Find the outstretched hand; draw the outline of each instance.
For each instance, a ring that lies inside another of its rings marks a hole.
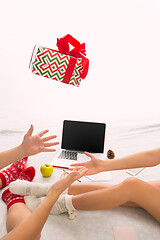
[[[61,175],[60,180],[59,180],[51,186],[48,192],[51,193],[53,192],[51,191],[56,191],[60,194],[68,187],[74,182],[79,179],[83,176],[87,174],[86,173],[88,169],[85,167],[80,167],[78,168],[79,169],[75,168],[68,174],[65,172]]]
[[[98,173],[103,171],[103,160],[98,159],[98,158],[91,154],[87,152],[85,152],[85,155],[91,158],[90,161],[85,162],[81,163],[77,163],[69,165],[71,166],[70,170],[74,169],[71,167],[77,167],[81,168],[82,166],[87,168],[88,169],[85,174],[86,175],[90,175]]]
[[[60,142],[48,142],[48,141],[56,138],[57,136],[55,135],[47,137],[41,138],[50,130],[45,130],[36,135],[32,135],[34,128],[32,124],[30,128],[28,131],[25,135],[22,144],[22,146],[25,157],[37,154],[41,152],[54,152],[57,150],[52,148],[47,148],[53,146],[60,144],[58,143]]]

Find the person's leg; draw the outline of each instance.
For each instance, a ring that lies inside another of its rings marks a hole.
[[[90,182],[86,183],[75,183],[71,185],[68,189],[68,194],[71,195],[77,195],[88,192],[104,189],[111,187],[113,187],[113,185],[104,183],[97,183]]]
[[[107,188],[115,186],[113,184],[101,183],[89,182],[87,183],[75,183],[71,185],[68,189],[68,194],[71,195],[77,195],[88,192],[98,190]],[[149,181],[148,183],[155,187],[160,188],[160,181]]]
[[[9,190],[10,189],[7,189],[3,192],[2,197],[3,201],[6,203],[8,212],[7,217],[6,225],[7,229],[7,232],[9,232],[21,223],[27,218],[31,215],[31,213],[25,204],[24,197],[23,197],[19,195],[12,194]],[[19,179],[22,181],[32,181],[35,175],[35,169],[32,167],[31,167],[24,169],[19,175]]]
[[[2,180],[0,178],[0,190],[2,187]]]
[[[23,221],[28,217],[32,214],[31,213],[24,203],[16,203],[12,205],[8,210],[8,212],[6,224],[7,228],[7,232],[9,232]]]
[[[88,182],[90,183],[76,183],[71,185],[68,189],[68,194],[71,195],[77,195],[93,191],[104,189],[115,186],[111,184],[101,183],[92,183]],[[122,205],[122,206],[129,207],[141,207],[135,203],[131,202],[127,202]],[[160,188],[160,181],[149,181],[148,183],[155,187]]]
[[[72,203],[75,209],[80,210],[96,210],[109,209],[124,205],[128,202],[132,202],[140,206],[146,210],[154,217],[159,221],[160,221],[160,210],[159,206],[160,198],[160,190],[159,188],[135,178],[129,178],[117,185],[107,188],[77,195],[72,197]]]
[[[9,184],[9,189],[12,193],[17,194],[24,196],[32,196],[39,197],[46,196],[48,192],[48,190],[51,185],[51,183],[39,183],[24,181],[17,180]],[[69,188],[64,191],[64,193],[68,193],[70,195],[78,195],[87,192],[103,189],[111,187],[114,185],[103,183],[87,182],[89,183],[76,183],[72,184]],[[148,182],[152,185],[160,188],[160,181],[151,181],[153,182]]]
[[[59,199],[53,208],[50,214],[59,214],[64,212],[60,210],[64,209],[65,212],[68,208],[68,212],[73,209],[73,212],[76,212],[72,204],[72,195],[79,195],[81,194],[90,192],[104,189],[113,188],[113,185],[108,184],[90,183],[82,183],[80,184],[74,184],[69,187],[68,192],[69,195],[64,196]],[[28,182],[28,184],[23,181],[22,180],[20,185],[17,181],[10,184],[10,189],[12,193],[17,194],[23,194],[27,196],[29,191],[33,190],[33,194],[31,195],[39,196],[37,195],[42,196],[45,192],[45,184],[40,184]],[[27,197],[25,197],[26,204],[28,208],[32,211],[34,211],[39,204],[40,204],[43,199],[38,197],[38,198],[31,196]],[[140,207],[139,205],[133,202],[129,201],[128,201],[124,203],[120,206],[135,207]],[[160,186],[160,182],[151,182],[149,183],[156,187]],[[59,208],[60,204],[62,206]],[[65,207],[65,206],[65,205],[69,207]]]
[[[31,214],[30,210],[28,209],[24,203],[16,203],[14,204],[9,208],[7,218],[6,224],[7,230],[7,232],[10,232],[11,231],[20,224],[28,218]],[[37,239],[37,240],[40,239],[40,235]]]
[[[159,221],[160,221],[160,212],[159,208],[160,194],[159,182],[146,183],[140,180],[133,177],[127,179],[121,183],[117,185],[113,186],[109,185],[105,185],[83,184],[85,185],[76,184],[72,185],[69,189],[69,194],[78,194],[74,195],[62,194],[57,201],[51,210],[51,214],[60,214],[64,212],[68,212],[70,216],[70,219],[72,219],[72,213],[76,214],[76,210],[98,210],[109,209],[114,208],[120,206],[141,207],[145,209]],[[40,203],[42,198],[36,198],[31,196],[26,198],[27,202],[29,208],[33,211]]]
[[[160,181],[149,181],[148,183],[155,187],[159,188],[160,190]]]

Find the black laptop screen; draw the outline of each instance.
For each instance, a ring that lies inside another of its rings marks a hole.
[[[103,153],[104,147],[105,129],[106,125],[103,123],[82,122],[76,121],[69,121],[65,120],[63,124],[62,144],[62,149],[72,150],[81,151],[86,151],[94,153]]]

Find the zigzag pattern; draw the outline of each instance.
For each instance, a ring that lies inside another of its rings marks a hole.
[[[35,60],[32,64],[32,72],[38,75],[39,75],[59,81],[63,81],[63,79],[65,75],[66,70],[69,64],[70,56],[62,54],[53,50],[44,48],[39,46]],[[70,84],[74,85],[79,86],[79,85],[81,81],[80,74],[83,70],[82,64],[82,60],[79,58],[76,63],[75,68],[72,74],[72,76],[69,83]]]
[[[84,72],[83,71],[82,60],[81,59],[77,59],[77,63],[76,63],[74,71],[70,80],[69,84],[71,84],[75,86],[79,86],[82,79],[81,80],[80,73]]]

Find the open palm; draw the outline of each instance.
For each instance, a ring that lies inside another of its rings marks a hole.
[[[58,144],[60,143],[58,142],[48,142],[48,141],[53,139],[57,137],[56,135],[51,136],[43,138],[41,137],[45,134],[50,130],[45,130],[36,135],[32,136],[33,131],[34,129],[32,124],[30,128],[24,137],[22,144],[23,149],[24,153],[25,156],[29,156],[34,155],[41,152],[52,152],[56,151],[56,149],[48,148],[49,147],[54,146]]]
[[[61,174],[60,180],[59,180],[52,185],[49,190],[49,192],[56,191],[60,194],[74,182],[86,174],[87,169],[84,167],[79,167],[79,169],[74,168],[68,175],[65,171],[62,175]]]
[[[78,168],[83,166],[87,168],[89,170],[87,170],[85,175],[90,175],[98,173],[102,171],[102,165],[101,162],[103,161],[97,158],[93,155],[87,152],[85,152],[86,156],[90,157],[91,158],[90,161],[85,162],[81,163],[78,163],[72,164],[69,166],[77,167],[77,171],[78,169]],[[73,169],[72,167],[71,170]]]

